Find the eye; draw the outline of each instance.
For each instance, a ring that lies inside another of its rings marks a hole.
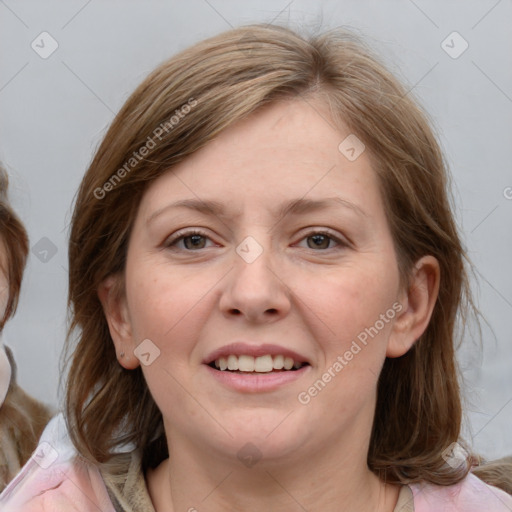
[[[329,233],[325,232],[312,232],[303,238],[299,244],[299,246],[304,247],[303,242],[306,242],[306,248],[313,249],[322,249],[320,250],[332,249],[338,246],[346,246],[347,244],[342,241],[338,238]]]
[[[213,245],[213,244],[206,234],[197,230],[189,230],[191,231],[180,232],[166,240],[165,245],[166,248],[175,248],[181,250],[192,251],[206,248]],[[210,245],[207,245],[209,240]]]

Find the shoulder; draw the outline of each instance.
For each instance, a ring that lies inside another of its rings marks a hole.
[[[409,484],[414,496],[414,512],[480,512],[484,510],[491,512],[510,512],[512,508],[512,496],[502,490],[487,484],[474,475],[470,473],[458,484],[447,486],[440,486],[426,483],[416,484]]]
[[[61,435],[64,429],[61,418],[55,418],[50,424],[45,431],[37,448],[20,472],[4,490],[0,496],[0,509],[4,512],[42,512],[59,510],[89,512],[100,510],[107,512],[115,512],[98,469],[93,465],[79,457],[70,445],[69,440]]]
[[[38,465],[32,457],[13,481],[0,496],[0,505],[3,512],[48,512],[58,510],[89,512],[100,510],[107,512],[115,512],[100,475],[95,467],[77,458],[66,463],[56,464],[46,468]]]

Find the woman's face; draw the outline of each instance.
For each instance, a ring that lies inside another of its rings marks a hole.
[[[4,241],[0,237],[0,321],[4,317],[8,302],[9,296],[9,282],[7,276],[7,252]],[[1,338],[2,328],[0,331],[0,408],[2,405],[8,390],[11,377],[11,368],[7,357],[3,349],[2,339]]]
[[[8,303],[9,295],[9,283],[7,275],[8,264],[7,257],[7,251],[5,245],[5,243],[1,237],[0,240],[0,319],[3,318]]]
[[[125,294],[120,303],[113,336],[121,364],[130,369],[141,363],[146,382],[163,416],[170,449],[183,444],[225,457],[285,459],[319,452],[344,440],[351,451],[367,447],[375,405],[377,380],[386,355],[402,355],[413,341],[401,325],[408,297],[400,290],[397,260],[376,177],[367,153],[350,138],[339,147],[351,132],[335,129],[325,105],[319,101],[291,100],[272,104],[220,134],[216,139],[151,184],[141,202],[130,239],[125,274]],[[297,362],[300,369],[282,369]]]

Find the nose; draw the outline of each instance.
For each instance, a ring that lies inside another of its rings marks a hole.
[[[270,250],[266,249],[254,260],[245,258],[242,252],[235,255],[234,269],[229,273],[225,288],[219,302],[219,306],[224,315],[232,318],[238,316],[252,323],[267,323],[279,320],[287,315],[291,306],[290,296],[291,292],[279,275],[277,271],[272,268],[272,260]]]

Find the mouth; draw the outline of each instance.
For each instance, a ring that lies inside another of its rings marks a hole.
[[[283,354],[274,355],[268,354],[258,356],[230,354],[215,359],[209,362],[208,366],[213,369],[222,372],[226,372],[238,374],[266,374],[286,372],[294,372],[306,366],[310,366],[308,362],[299,360]]]
[[[224,346],[213,351],[202,362],[210,375],[217,382],[228,389],[243,393],[261,393],[274,392],[292,384],[307,375],[311,369],[311,362],[303,355],[288,348],[274,344],[261,344],[239,341]]]

